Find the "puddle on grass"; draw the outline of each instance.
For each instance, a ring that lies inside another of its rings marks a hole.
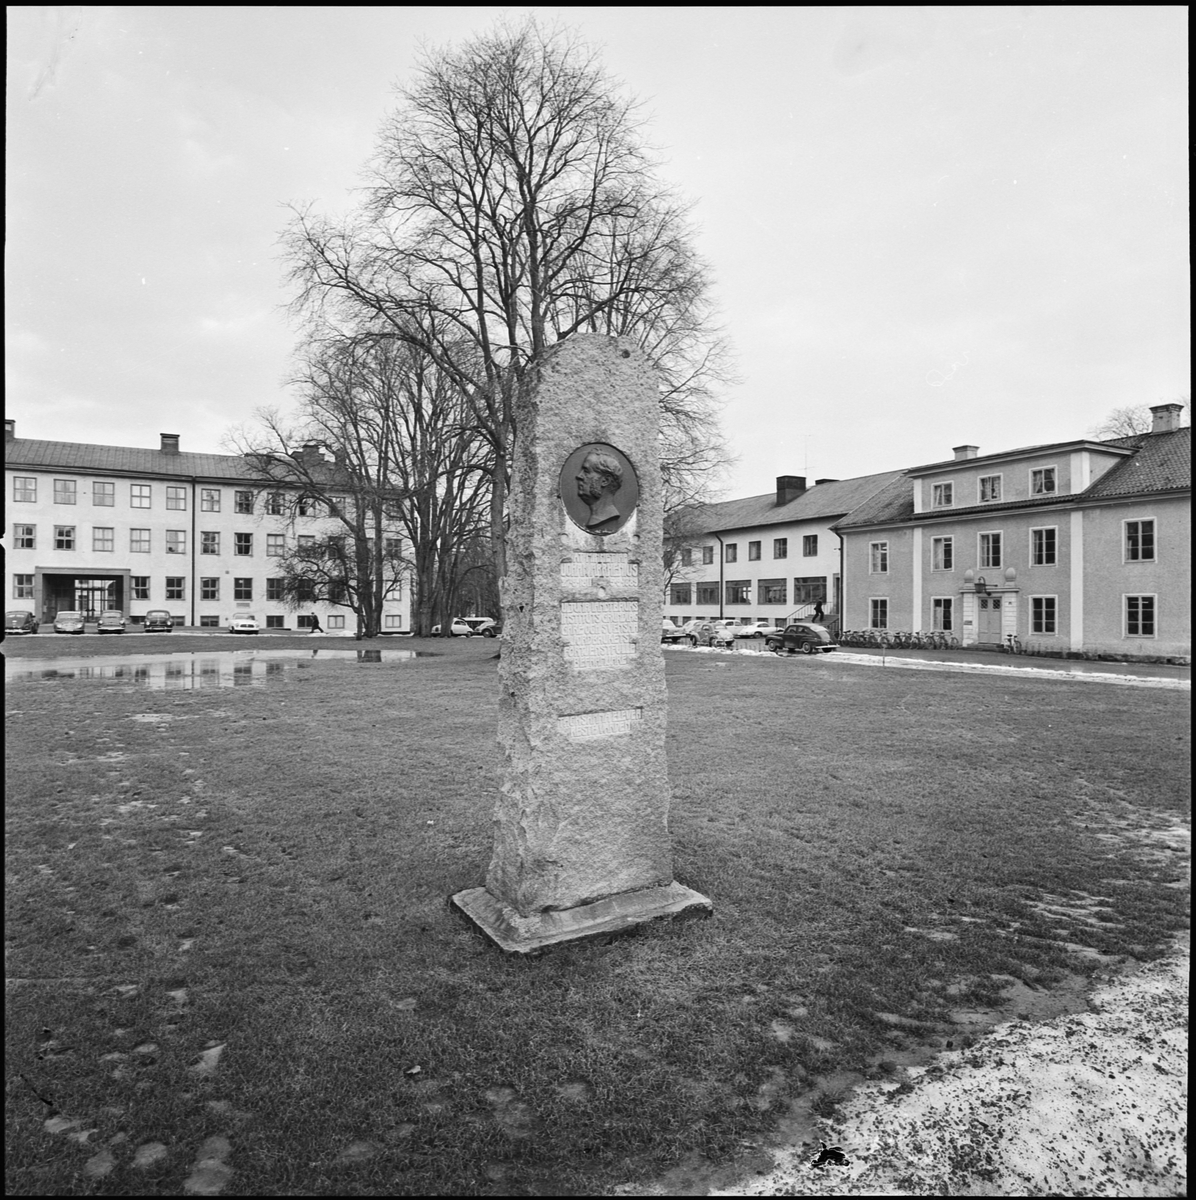
[[[127,657],[105,656],[56,660],[51,666],[23,667],[6,661],[5,683],[66,679],[108,679],[145,686],[151,690],[193,690],[205,688],[261,687],[290,670],[310,666],[313,660],[385,665],[403,664],[419,658],[438,657],[436,652],[401,649],[337,649],[317,648],[310,651],[268,650],[164,653]]]

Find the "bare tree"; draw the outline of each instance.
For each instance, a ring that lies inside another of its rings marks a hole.
[[[1143,405],[1119,407],[1110,411],[1101,422],[1094,426],[1089,432],[1089,436],[1101,440],[1109,440],[1143,435],[1152,432],[1153,418],[1149,405]],[[1188,397],[1184,396],[1178,402],[1187,405]]]
[[[546,31],[532,18],[424,57],[416,81],[400,94],[400,108],[384,123],[365,203],[346,222],[334,222],[299,209],[284,238],[299,313],[344,328],[369,323],[420,351],[468,398],[478,430],[491,449],[489,535],[499,574],[504,572],[503,535],[515,398],[552,344],[585,329],[636,336],[664,372],[665,455],[680,495],[716,465],[721,453],[711,388],[724,369],[725,351],[711,327],[705,271],[694,252],[686,212],[653,177],[655,166],[640,137],[635,106],[620,94],[591,51],[566,32]]]

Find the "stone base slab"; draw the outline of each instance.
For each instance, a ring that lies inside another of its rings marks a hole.
[[[559,943],[622,933],[652,920],[673,918],[679,915],[710,916],[714,906],[708,898],[674,881],[670,885],[626,892],[567,910],[550,911],[522,917],[481,887],[465,890],[452,896],[451,903],[503,950],[512,953],[535,952]]]

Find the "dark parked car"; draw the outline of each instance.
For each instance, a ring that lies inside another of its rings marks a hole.
[[[124,633],[126,624],[125,618],[122,612],[118,610],[106,610],[101,613],[98,621],[97,632],[101,634],[106,633]]]
[[[767,634],[765,641],[766,648],[778,654],[788,654],[799,652],[804,654],[825,653],[833,651],[837,648],[828,631],[822,626],[811,622],[801,621],[788,625],[783,629]]]
[[[164,610],[151,610],[145,615],[143,628],[145,632],[170,632],[173,628],[173,619],[170,613]]]
[[[81,634],[85,632],[84,616],[80,611],[72,610],[60,610],[54,620],[53,628],[55,633]]]
[[[14,610],[5,613],[5,634],[34,634],[38,633],[39,623],[32,612],[21,610]]]

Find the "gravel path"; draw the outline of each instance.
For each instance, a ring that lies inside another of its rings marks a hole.
[[[873,1084],[860,1087],[824,1135],[847,1154],[849,1164],[814,1167],[808,1150],[776,1150],[776,1171],[711,1195],[962,1195],[1174,1196],[1186,1194],[1187,1043],[1189,952],[1186,945],[1171,955],[1093,992],[1089,1012],[1034,1025],[1014,1021],[999,1026],[969,1050],[942,1054],[929,1067],[910,1069],[907,1084]]]

